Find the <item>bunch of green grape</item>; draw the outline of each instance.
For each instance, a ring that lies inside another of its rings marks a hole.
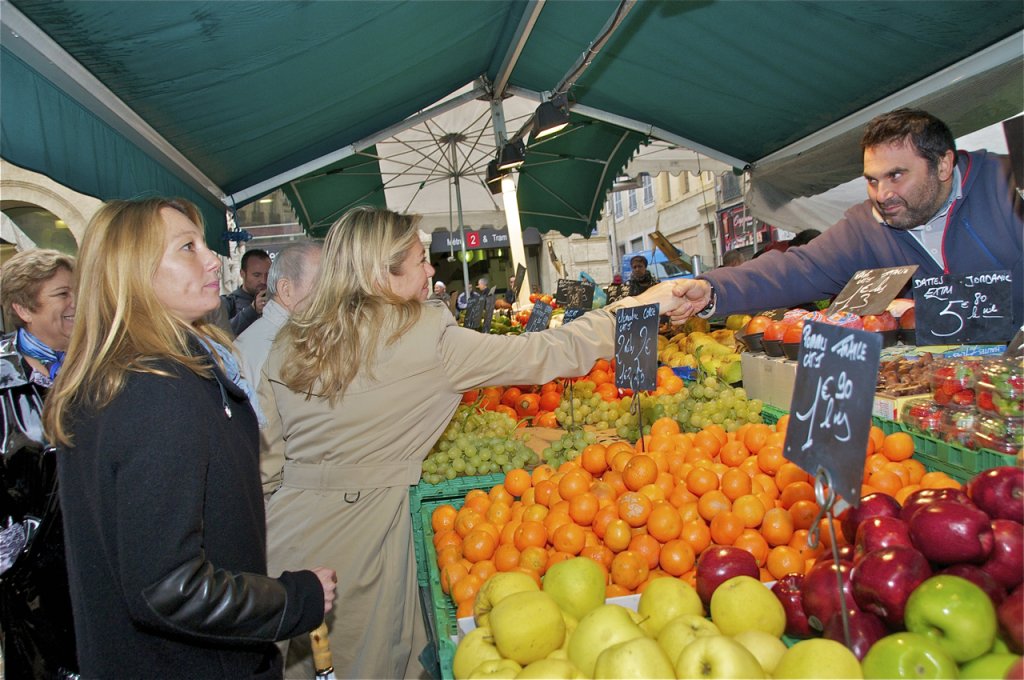
[[[474,405],[461,405],[458,409],[444,432],[425,459],[422,465],[422,479],[427,483],[436,484],[462,476],[484,475],[524,467],[536,462],[536,454],[520,440],[513,437],[517,421],[502,413],[477,409]]]
[[[556,469],[564,462],[577,458],[585,447],[597,441],[597,434],[592,431],[584,431],[578,427],[564,433],[559,440],[554,442],[543,450],[542,455],[544,462]]]
[[[554,412],[557,420],[562,427],[567,428],[575,426],[592,425],[599,429],[607,429],[617,427],[616,423],[624,416],[629,416],[630,398],[623,398],[606,402],[595,390],[595,384],[590,381],[579,381],[563,392],[561,404]]]
[[[748,399],[745,389],[738,387],[733,387],[714,377],[708,377],[690,387],[688,396],[680,405],[676,418],[684,430],[696,432],[711,424],[721,425],[727,432],[735,431],[744,424],[761,422],[763,402],[758,399]]]

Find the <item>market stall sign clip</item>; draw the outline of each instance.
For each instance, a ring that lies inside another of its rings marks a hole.
[[[853,313],[861,316],[882,314],[903,288],[917,269],[917,265],[901,266],[857,271],[837,296],[826,312],[830,316],[843,312]]]
[[[843,497],[852,507],[858,505],[871,423],[872,410],[882,342],[881,334],[811,321],[803,327],[789,421],[786,434],[784,456],[817,478],[820,469],[825,470],[833,483],[835,493]]]
[[[995,271],[914,278],[913,284],[917,345],[985,343],[1001,344],[1008,341],[1015,331],[1012,309],[1012,277],[1009,271]]]

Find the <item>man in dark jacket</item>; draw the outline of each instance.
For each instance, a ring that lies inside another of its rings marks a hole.
[[[637,296],[656,284],[659,281],[652,275],[648,269],[648,260],[643,255],[637,255],[632,258],[630,262],[631,266],[631,274],[628,283],[629,296]]]
[[[842,220],[809,243],[782,253],[773,251],[738,267],[716,269],[686,284],[692,304],[678,316],[698,314],[704,317],[799,305],[808,299],[820,299],[837,294],[857,270],[918,264],[917,276],[933,276],[1009,269],[1013,282],[1013,316],[1015,328],[1024,323],[1024,235],[1024,205],[1014,185],[1009,158],[984,151],[957,152],[952,134],[943,122],[924,111],[901,109],[872,119],[861,142],[869,199],[849,209]]]
[[[235,291],[221,297],[230,321],[231,331],[237,336],[262,315],[263,308],[267,301],[267,277],[271,264],[271,258],[266,251],[260,249],[246,250],[241,261],[242,284]]]

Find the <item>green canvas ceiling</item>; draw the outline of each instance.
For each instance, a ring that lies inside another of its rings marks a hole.
[[[208,209],[235,193],[253,201],[246,191],[293,171],[312,172],[320,159],[396,124],[481,76],[494,81],[522,30],[521,21],[539,8],[507,82],[521,93],[551,90],[598,34],[619,3],[606,0],[549,0],[541,4],[519,0],[437,1],[256,2],[3,0],[0,75],[0,155],[102,199],[140,189],[165,191],[176,182],[205,197]],[[570,92],[580,108],[622,117],[692,142],[694,148],[732,164],[753,164],[810,136],[825,132],[914,84],[934,78],[933,91],[958,84],[954,75],[942,83],[944,70],[1021,32],[1024,21],[1020,0],[819,1],[677,0],[638,2]],[[1019,112],[1020,72],[959,111],[950,124],[959,135]],[[140,127],[108,112],[111,98],[144,123]],[[145,181],[126,181],[123,175],[139,172]],[[22,69],[34,78],[9,78]]]

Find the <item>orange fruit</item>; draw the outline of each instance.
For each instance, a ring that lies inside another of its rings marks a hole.
[[[704,520],[709,521],[715,516],[721,512],[727,511],[731,509],[731,502],[725,494],[721,491],[716,489],[703,494],[698,501],[698,512]]]
[[[457,545],[447,545],[437,552],[437,563],[438,567],[443,567],[454,562],[459,562],[462,558],[461,544]]]
[[[606,462],[608,468],[612,468],[612,462],[619,453],[626,452],[632,454],[633,452],[633,447],[627,441],[615,441],[607,445],[606,450]]]
[[[779,579],[789,574],[804,574],[805,563],[805,559],[798,550],[787,545],[779,545],[772,548],[768,554],[765,566],[768,571],[774,579]]]
[[[574,522],[567,512],[563,511],[550,511],[547,516],[543,518],[542,523],[546,530],[549,537],[552,536],[555,529],[565,524]]]
[[[710,531],[706,522],[702,519],[696,519],[684,523],[683,527],[680,534],[680,539],[684,540],[689,543],[695,554],[698,555],[709,546],[711,542]]]
[[[468,507],[462,507],[457,514],[455,524],[455,530],[458,535],[463,538],[477,525],[485,521],[486,518],[478,512]]]
[[[693,443],[695,447],[706,449],[712,457],[716,455],[720,449],[723,443],[715,433],[706,428],[695,435]]]
[[[470,508],[484,516],[491,503],[488,493],[481,489],[472,489],[465,494],[463,508]]]
[[[547,464],[540,464],[535,467],[530,474],[532,485],[536,486],[539,482],[550,478],[554,473],[553,468]]]
[[[610,567],[614,554],[608,547],[603,545],[586,546],[580,551],[580,556],[588,558],[596,562],[600,565],[604,567],[605,571]]]
[[[604,539],[605,531],[609,523],[614,520],[619,518],[617,505],[613,503],[598,510],[593,519],[590,525],[592,531],[596,534],[598,538]]]
[[[487,521],[498,526],[502,526],[510,520],[512,516],[512,510],[510,505],[503,502],[493,502],[487,511],[486,516]]]
[[[587,492],[591,484],[591,480],[587,473],[581,469],[575,469],[566,473],[558,483],[558,492],[560,497],[566,500],[570,500],[574,497]]]
[[[575,523],[584,526],[590,526],[599,509],[599,502],[597,497],[588,491],[572,498],[569,502],[569,515]]]
[[[922,488],[950,488],[957,489],[961,488],[961,484],[944,472],[928,472],[921,477],[920,484]]]
[[[788,509],[796,502],[802,500],[815,500],[815,494],[813,486],[809,483],[805,481],[799,481],[788,484],[782,489],[778,500],[781,506]]]
[[[893,472],[882,469],[872,474],[867,483],[879,491],[887,494],[891,496],[895,495],[903,485],[902,479]]]
[[[468,601],[473,601],[482,584],[480,577],[472,574],[467,575],[453,583],[450,588],[452,599],[458,604]]]
[[[681,539],[677,539],[666,542],[661,548],[659,555],[659,567],[670,575],[678,577],[685,573],[694,567],[696,557],[693,549],[688,541]]]
[[[762,522],[761,533],[769,544],[774,547],[782,545],[787,545],[791,539],[794,529],[793,519],[788,510],[781,508],[772,508],[766,512]]]
[[[796,464],[788,461],[781,466],[775,476],[776,484],[780,491],[790,484],[797,482],[812,482],[811,476]]]
[[[766,541],[756,529],[744,529],[732,545],[748,552],[755,558],[759,567],[765,566],[766,561],[770,548]]]
[[[884,445],[884,440],[886,436],[883,430],[877,426],[872,425],[869,431],[869,442],[868,446],[869,450],[869,454],[875,452],[881,452]]]
[[[756,496],[752,494],[746,494],[734,500],[732,507],[732,512],[738,516],[743,522],[745,528],[755,528],[759,527],[763,519],[766,510],[761,500]]]
[[[582,468],[593,475],[599,475],[607,469],[608,465],[606,459],[606,447],[599,443],[587,445],[580,454],[580,463]]]
[[[679,423],[674,418],[664,417],[654,421],[651,426],[651,432],[652,436],[667,435],[671,436],[680,432]]]
[[[638,527],[644,524],[647,520],[653,507],[652,501],[646,496],[640,493],[631,491],[623,494],[617,499],[618,516],[632,527]]]
[[[463,556],[471,562],[474,563],[491,558],[497,546],[498,542],[497,537],[486,530],[480,529],[474,529],[464,538],[462,546]]]
[[[752,481],[750,476],[745,472],[738,468],[734,468],[726,470],[721,478],[721,489],[728,498],[733,501],[740,497],[751,493],[752,487]]]
[[[562,525],[555,529],[551,536],[551,544],[559,551],[574,555],[578,555],[584,546],[585,538],[585,530],[580,526],[571,522]]]
[[[492,560],[495,566],[498,571],[510,571],[516,568],[519,563],[520,551],[512,544],[501,544],[496,549]]]
[[[814,523],[817,518],[820,511],[820,507],[815,501],[809,500],[799,500],[794,503],[788,509],[792,518],[795,530],[808,530]]]
[[[531,506],[526,507],[523,513],[522,518],[523,521],[528,521],[543,522],[549,513],[550,512],[549,508],[543,505],[536,504]]]
[[[625,550],[616,555],[613,559],[610,571],[612,583],[632,591],[648,577],[649,569],[646,559],[636,552]]]
[[[609,583],[606,587],[605,594],[605,598],[611,598],[632,595],[633,591],[613,583]]]
[[[817,547],[811,548],[808,542],[809,531],[806,529],[796,529],[788,545],[798,550],[804,559],[815,558],[824,553],[824,548],[819,540]]]
[[[632,538],[632,531],[630,525],[621,519],[615,519],[610,522],[605,529],[603,540],[604,545],[613,552],[617,553],[627,548]]]
[[[441,570],[440,575],[440,579],[442,591],[446,594],[450,594],[452,587],[460,580],[469,575],[468,570],[460,561],[445,565]]]
[[[510,495],[517,498],[522,496],[525,491],[533,485],[534,481],[531,477],[531,474],[522,468],[516,468],[506,473],[503,486]]]
[[[433,533],[437,536],[442,530],[449,529],[454,529],[454,525],[457,514],[457,510],[450,504],[443,504],[436,507],[431,514],[431,522]]]
[[[908,484],[899,490],[894,496],[894,497],[901,506],[905,504],[907,498],[913,493],[922,487],[918,484]]]
[[[658,566],[661,544],[655,539],[648,534],[637,534],[632,537],[627,549],[629,551],[638,553],[646,559],[648,569],[654,569]]]
[[[677,509],[669,503],[659,503],[652,508],[646,523],[648,533],[658,541],[664,543],[678,538],[682,529],[683,521]]]
[[[673,488],[672,492],[668,495],[666,500],[674,506],[678,508],[682,506],[683,504],[691,502],[696,502],[698,498],[696,495],[689,491],[685,485],[678,485]]]
[[[721,462],[731,467],[738,467],[745,460],[750,457],[750,452],[742,441],[729,441],[721,447],[719,453],[719,457]]]
[[[919,484],[923,476],[927,471],[925,467],[920,461],[913,459],[903,460],[900,464],[908,471],[909,484]]]
[[[627,463],[622,471],[623,477],[623,481],[628,489],[632,491],[636,491],[648,484],[652,484],[657,478],[659,471],[655,460],[647,455],[639,454],[633,456]]]
[[[761,448],[757,454],[758,465],[762,472],[773,476],[781,467],[786,461],[783,455],[783,450],[781,446],[775,445],[766,445]]]
[[[762,424],[752,424],[745,434],[743,442],[747,450],[752,454],[756,455],[764,445],[771,430],[770,426]]]
[[[709,525],[712,541],[722,545],[732,545],[745,528],[743,520],[730,511],[724,511],[718,513],[710,520]]]
[[[505,503],[506,505],[510,505],[516,500],[505,488],[503,483],[493,486],[489,492],[488,495],[492,503]]]
[[[520,566],[513,570],[527,575],[532,578],[539,588],[542,586],[542,581],[540,573],[535,570],[525,567]]]
[[[529,546],[520,552],[519,567],[531,570],[541,575],[547,570],[549,556],[546,548],[535,546]]]
[[[547,506],[552,503],[552,498],[558,494],[558,485],[549,478],[536,483],[534,486],[535,502],[540,505]]]
[[[545,547],[547,540],[547,531],[542,523],[534,521],[523,521],[515,532],[514,541],[515,547],[521,551],[530,546],[539,547]]]
[[[903,462],[890,462],[883,465],[881,472],[882,471],[890,472],[900,478],[901,484],[901,488],[910,483],[910,470],[901,463]]]
[[[686,476],[686,484],[688,489],[697,496],[701,496],[708,492],[719,488],[720,481],[717,475],[710,469],[696,467]]]

